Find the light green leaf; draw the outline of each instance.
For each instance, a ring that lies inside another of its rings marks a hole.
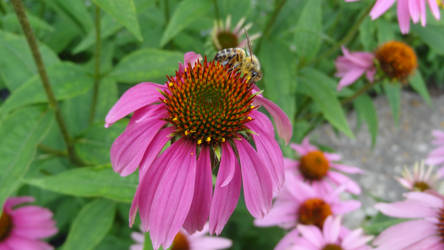
[[[38,16],[34,16],[32,13],[26,12],[27,16],[29,20],[29,22],[34,32],[45,31],[54,31],[53,27],[44,20],[39,18]],[[21,27],[15,13],[9,13],[4,16],[3,17],[2,22],[3,20],[3,26],[5,30],[9,30],[13,32],[19,32],[21,31]]]
[[[432,104],[430,96],[425,83],[420,72],[418,71],[411,77],[409,82],[411,87],[420,95],[429,106],[432,106]]]
[[[123,178],[116,173],[108,166],[100,166],[98,167],[86,167],[69,170],[56,175],[40,178],[27,178],[23,181],[30,185],[36,186],[43,189],[74,196],[89,197],[102,197],[121,202],[131,202],[137,186],[138,180],[138,175],[133,175]]]
[[[57,100],[62,100],[71,98],[84,93],[92,86],[92,80],[82,68],[70,63],[62,63],[48,68],[48,73],[51,86]],[[41,83],[39,75],[35,75],[33,77],[17,89],[11,94],[0,108],[0,118],[12,110],[27,105],[37,103],[43,103],[47,102],[47,97]]]
[[[37,145],[47,133],[52,123],[52,112],[44,111],[39,107],[29,107],[13,113],[0,123],[0,181],[1,185],[0,192],[0,207],[2,207],[6,198],[19,187],[21,181],[33,159],[35,154]]]
[[[299,84],[299,88],[303,88],[310,96],[314,101],[314,102],[319,108],[324,117],[336,128],[341,131],[349,137],[354,138],[353,133],[348,125],[346,117],[340,103],[337,98],[335,92],[331,88],[332,85],[336,85],[335,81],[331,79],[327,76],[320,72],[313,69],[305,69],[302,73],[302,84]]]
[[[137,17],[136,9],[133,0],[93,0],[93,2],[102,8],[102,9],[113,17],[120,23],[128,29],[139,41],[143,41]]]
[[[109,76],[114,78],[118,81],[129,83],[147,81],[165,81],[165,75],[173,75],[178,68],[178,62],[183,61],[183,53],[154,49],[142,49],[134,52],[123,58],[111,73]]]
[[[296,25],[296,31],[294,37],[294,44],[296,48],[297,52],[302,60],[307,61],[314,57],[318,52],[320,48],[321,44],[322,24],[322,0],[307,0]]]
[[[10,90],[15,90],[38,72],[28,45],[24,37],[19,36],[6,32],[0,31],[0,75]],[[44,45],[40,44],[39,48],[43,58],[43,61],[46,67],[50,67],[53,65],[60,63],[60,61],[55,53],[51,49]]]
[[[174,12],[169,22],[160,42],[161,48],[176,35],[181,31],[186,28],[195,21],[203,17],[209,10],[211,6],[211,1],[205,0],[184,0],[179,3]]]
[[[384,82],[383,85],[385,93],[387,97],[392,111],[392,115],[395,123],[397,126],[399,123],[400,112],[401,100],[401,88],[400,83],[394,82]]]
[[[440,54],[444,54],[444,28],[443,26],[433,25],[427,25],[426,27],[422,27],[417,25],[413,25],[412,30],[413,32],[419,35],[419,37],[437,53]]]
[[[98,199],[92,201],[84,206],[74,220],[65,243],[62,248],[64,250],[75,250],[79,249],[86,250],[94,249],[104,238],[111,228],[113,223],[116,209],[116,204],[111,201],[103,199]]]
[[[86,33],[93,28],[93,22],[90,14],[89,13],[83,0],[72,0],[68,1],[64,0],[45,0],[45,3],[55,10],[58,13],[69,19],[74,23],[85,33]]]
[[[144,244],[143,250],[153,250],[152,242],[151,241],[150,235],[147,231],[147,233],[145,233]]]
[[[368,95],[364,94],[360,96],[359,96],[354,102],[355,107],[358,114],[366,121],[372,140],[372,148],[375,144],[378,133],[378,116],[374,105],[371,98]]]

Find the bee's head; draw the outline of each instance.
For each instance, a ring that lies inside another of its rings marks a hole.
[[[248,62],[250,66],[251,78],[254,82],[256,82],[262,79],[262,75],[260,63],[258,59],[255,55],[253,55],[247,59],[250,61]]]

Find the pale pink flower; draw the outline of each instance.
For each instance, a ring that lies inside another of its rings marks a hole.
[[[151,238],[156,249],[161,245],[168,247],[182,226],[189,234],[201,229],[209,218],[209,233],[220,233],[235,208],[243,185],[245,203],[248,210],[254,217],[263,217],[271,207],[272,194],[280,188],[284,179],[283,155],[274,137],[274,128],[267,116],[257,110],[258,106],[266,108],[274,119],[278,133],[288,143],[293,132],[289,119],[278,106],[256,92],[257,86],[243,78],[240,73],[229,71],[227,66],[223,66],[218,63],[199,60],[200,55],[190,52],[185,54],[184,65],[179,65],[179,70],[174,77],[169,77],[167,84],[159,84],[148,82],[139,84],[126,91],[106,116],[106,127],[134,112],[126,129],[114,142],[111,149],[111,160],[114,170],[124,176],[132,173],[140,166],[140,181],[130,211],[130,225],[139,209],[143,230],[150,231]],[[216,181],[214,194],[212,188],[212,168],[219,168]],[[162,152],[168,141],[172,143]],[[255,142],[255,148],[250,144],[251,140]]]
[[[406,200],[400,202],[388,203],[378,203],[375,207],[384,214],[393,217],[399,218],[414,219],[400,223],[390,227],[382,232],[373,242],[378,248],[378,250],[417,250],[421,249],[434,250],[440,250],[444,249],[444,201],[442,196],[435,193],[419,192],[412,192],[404,194]]]
[[[225,249],[231,247],[232,243],[230,239],[225,238],[221,237],[216,237],[208,236],[208,224],[206,224],[202,231],[198,231],[191,235],[186,232],[187,231],[182,230],[176,235],[171,246],[170,250],[214,250]],[[130,250],[143,250],[144,242],[144,236],[142,233],[134,232],[130,235],[136,242],[136,244],[131,245]]]
[[[353,174],[363,173],[363,171],[356,167],[338,163],[342,158],[339,154],[323,152],[309,142],[309,138],[307,137],[303,139],[302,144],[291,144],[291,147],[300,155],[298,160],[285,159],[284,163],[286,170],[286,176],[293,174],[295,175],[297,179],[308,182],[312,185],[325,190],[331,189],[331,185],[336,186],[343,185],[346,191],[355,194],[359,194],[361,190],[358,184],[347,176],[341,173],[342,172]]]
[[[405,166],[401,177],[396,178],[401,185],[410,191],[417,191],[436,190],[436,183],[439,177],[434,171],[434,167],[431,165],[426,165],[422,162],[418,162],[414,164],[413,170],[409,170]]]
[[[361,203],[355,200],[348,200],[344,201],[340,200],[339,195],[343,190],[343,186],[331,191],[326,191],[310,185],[301,181],[290,175],[286,176],[286,180],[283,189],[277,198],[271,210],[264,218],[255,220],[255,225],[262,227],[279,226],[286,229],[292,228],[299,224],[314,225],[321,227],[325,219],[330,215],[342,215],[357,209],[360,207]]]
[[[432,165],[443,166],[444,164],[444,132],[439,130],[434,130],[432,133],[433,137],[434,135],[434,140],[431,142],[437,147],[431,152],[430,152],[425,161],[425,163]],[[440,177],[444,176],[444,168],[442,168],[438,170],[438,174]]]
[[[440,12],[438,2],[435,0],[377,0],[370,13],[370,15],[373,20],[378,18],[384,13],[397,1],[397,11],[398,21],[401,33],[405,34],[409,32],[410,28],[410,18],[415,23],[421,22],[422,27],[426,25],[426,1],[435,19],[440,20]],[[358,0],[344,0],[347,2],[353,2]]]
[[[16,207],[23,203],[33,202],[35,198],[24,196],[22,197],[12,197],[7,199],[3,207],[3,210],[0,217],[0,250],[42,250],[53,249],[53,247],[41,240],[43,239],[52,236],[57,233],[57,229],[53,220],[53,215],[51,211],[42,207],[29,205]]]
[[[338,92],[343,88],[350,85],[356,81],[364,74],[365,74],[369,82],[373,82],[376,71],[374,63],[375,58],[373,53],[365,52],[350,52],[344,47],[342,47],[343,56],[340,56],[336,59],[335,64],[337,73],[334,75],[341,78],[341,79],[337,87]]]
[[[365,235],[361,228],[351,231],[341,225],[341,216],[332,217],[334,216],[330,216],[326,219],[321,231],[318,227],[310,225],[298,225],[296,229],[287,234],[278,244],[275,248],[275,250],[321,250],[330,249],[353,250],[363,250],[372,249],[366,244],[374,237]]]
[[[211,35],[215,49],[220,50],[230,48],[243,48],[247,46],[247,39],[242,39],[242,36],[252,27],[252,23],[244,24],[246,19],[244,17],[240,19],[233,29],[231,27],[231,17],[230,15],[226,17],[225,23],[221,20],[215,21]],[[260,37],[260,33],[257,33],[250,36],[250,42]]]

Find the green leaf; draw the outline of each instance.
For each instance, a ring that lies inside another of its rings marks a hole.
[[[392,115],[395,123],[397,126],[399,123],[400,112],[401,100],[401,88],[400,83],[394,82],[384,82],[383,85],[385,93],[388,99],[388,101],[392,111]]]
[[[179,3],[174,12],[168,24],[160,42],[161,48],[176,35],[180,32],[186,28],[195,21],[203,17],[209,10],[211,6],[211,1],[205,0],[184,0]]]
[[[154,49],[140,49],[123,58],[111,73],[110,76],[121,82],[125,82],[129,83],[147,81],[165,81],[165,75],[173,75],[178,68],[178,62],[183,61],[183,53]]]
[[[147,233],[145,233],[144,244],[143,250],[153,250],[152,242],[151,241],[150,235],[147,231]]]
[[[366,121],[372,140],[372,148],[375,144],[378,133],[378,116],[374,105],[371,98],[368,95],[364,94],[358,97],[357,97],[354,103],[357,113]]]
[[[79,27],[83,32],[83,33],[87,33],[89,30],[93,29],[93,22],[91,16],[88,11],[86,7],[85,2],[81,0],[72,0],[68,1],[64,0],[45,0],[45,4],[49,5],[52,8],[58,13],[69,19]]]
[[[133,0],[93,0],[93,2],[99,6],[106,12],[116,19],[116,20],[128,29],[139,41],[143,41],[143,39],[140,30],[139,24],[137,18],[136,9]]]
[[[23,181],[30,185],[39,187],[43,189],[69,195],[85,197],[102,197],[121,202],[131,202],[137,186],[138,181],[138,177],[136,174],[123,178],[116,173],[108,166],[100,166],[96,167],[86,167],[69,170],[56,175],[39,178],[27,178]]]
[[[82,68],[71,63],[62,63],[48,68],[48,75],[52,89],[57,100],[62,100],[71,98],[84,93],[92,86],[92,80]],[[41,83],[39,75],[35,75],[33,77],[17,89],[11,94],[0,108],[0,118],[12,110],[27,105],[37,103],[47,103],[47,97]]]
[[[302,80],[304,84],[299,84],[299,88],[303,88],[310,96],[314,101],[314,102],[319,108],[324,117],[336,128],[341,131],[346,135],[352,138],[354,138],[353,132],[351,130],[347,122],[347,120],[341,105],[336,96],[336,92],[330,86],[336,86],[337,83],[322,73],[313,69],[305,69],[302,73],[303,75]]]
[[[378,213],[378,214],[372,218],[369,222],[365,223],[368,225],[364,225],[363,228],[366,234],[373,235],[377,235],[389,227],[399,223],[407,221],[407,219],[403,219],[391,217],[385,215],[379,212]]]
[[[34,32],[45,31],[54,31],[53,27],[44,20],[39,18],[38,16],[34,16],[31,12],[26,12],[30,24]],[[7,30],[18,33],[21,32],[21,27],[15,13],[9,13],[4,16],[2,20],[4,29]]]
[[[411,87],[422,97],[429,106],[432,106],[432,104],[430,96],[425,83],[420,72],[418,71],[411,77],[409,82]]]
[[[28,45],[24,37],[19,36],[6,32],[0,31],[0,75],[10,90],[15,90],[38,72]],[[60,61],[55,53],[51,49],[44,45],[40,44],[39,48],[42,55],[43,61],[46,67],[50,67],[53,65],[60,63]]]
[[[294,44],[298,53],[302,59],[302,60],[307,61],[314,57],[318,52],[320,48],[321,44],[322,24],[322,0],[307,0],[296,25],[294,39]]]
[[[264,80],[262,84],[265,83],[264,95],[269,98],[283,109],[292,122],[295,112],[295,97],[294,93],[296,88],[296,78],[293,69],[295,68],[293,55],[285,45],[278,41],[266,41],[265,39],[260,55],[264,73]],[[273,50],[273,54],[269,52]]]
[[[47,133],[53,120],[51,112],[47,111],[42,112],[41,107],[28,107],[30,108],[21,109],[13,113],[0,123],[0,181],[1,185],[0,192],[0,207],[2,207],[6,198],[19,187],[21,181],[33,159],[35,154],[37,145]]]
[[[413,32],[419,35],[419,37],[437,53],[442,54],[444,54],[444,28],[443,26],[433,25],[427,25],[426,27],[422,27],[418,25],[414,25],[412,28]]]
[[[75,250],[80,249],[85,250],[94,249],[103,239],[112,227],[113,222],[116,209],[116,204],[111,201],[103,199],[98,199],[92,201],[84,206],[74,220],[67,238],[62,248],[64,250]]]

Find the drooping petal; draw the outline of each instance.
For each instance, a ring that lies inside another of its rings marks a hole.
[[[14,207],[20,204],[30,202],[34,202],[35,199],[33,197],[29,196],[23,196],[21,197],[14,197],[8,198],[5,202],[3,206],[5,211],[9,213],[11,212]]]
[[[12,236],[8,238],[8,240],[4,242],[9,246],[8,250],[13,250],[17,249],[24,250],[37,250],[35,249],[42,250],[51,250],[54,248],[45,242],[40,241],[18,236],[16,235],[12,235]]]
[[[361,189],[359,185],[354,181],[348,177],[340,173],[332,171],[330,171],[329,170],[328,175],[335,184],[340,185],[344,185],[347,191],[354,194],[359,194],[361,193]]]
[[[196,170],[196,155],[195,146],[190,142],[182,139],[174,143],[180,144],[179,148],[176,152],[172,152],[172,156],[167,164],[162,177],[160,181],[152,202],[155,205],[151,207],[149,218],[150,235],[155,249],[162,245],[166,248],[170,246],[174,238],[183,225],[187,216],[192,203],[195,186]],[[140,206],[142,211],[142,206]]]
[[[399,0],[397,6],[397,10],[398,22],[400,27],[401,33],[406,34],[409,32],[410,26],[410,18],[408,2],[403,0]]]
[[[236,207],[240,195],[241,179],[240,167],[235,159],[235,155],[228,143],[222,144],[222,153],[220,166],[218,171],[214,193],[211,203],[209,222],[209,232],[212,233],[220,234],[223,228]],[[234,171],[230,180],[226,185],[222,185],[228,178],[228,177],[233,169]]]
[[[292,136],[292,126],[290,121],[287,115],[280,109],[278,105],[277,105],[271,101],[259,95],[258,94],[255,98],[255,103],[262,106],[267,109],[267,110],[273,118],[276,125],[276,128],[279,136],[288,144]]]
[[[364,69],[356,68],[352,68],[352,70],[348,71],[341,79],[337,87],[338,92],[339,91],[343,88],[352,84],[353,83],[363,75],[365,71]]]
[[[238,141],[234,141],[239,154],[239,159],[241,166],[242,178],[244,193],[244,197],[247,209],[255,218],[262,218],[269,210],[271,206],[273,186],[271,178],[269,173],[266,169],[258,154],[244,138],[242,138]]]
[[[387,11],[395,2],[397,0],[377,0],[370,13],[370,15],[373,20],[377,18]]]
[[[192,204],[189,212],[184,224],[184,227],[190,235],[196,231],[202,230],[205,224],[208,219],[210,211],[212,194],[212,176],[210,156],[210,150],[208,146],[204,146],[201,151],[197,162],[195,187]]]
[[[439,7],[437,1],[432,0],[428,0],[428,4],[430,8],[432,13],[437,20],[441,19],[440,18],[440,12]]]
[[[160,97],[162,97],[161,93],[158,91],[164,89],[164,86],[162,85],[150,82],[143,82],[145,83],[140,83],[129,89],[128,89],[114,105],[108,113],[105,119],[105,127],[108,127],[117,121],[129,114],[143,107],[158,101]]]

